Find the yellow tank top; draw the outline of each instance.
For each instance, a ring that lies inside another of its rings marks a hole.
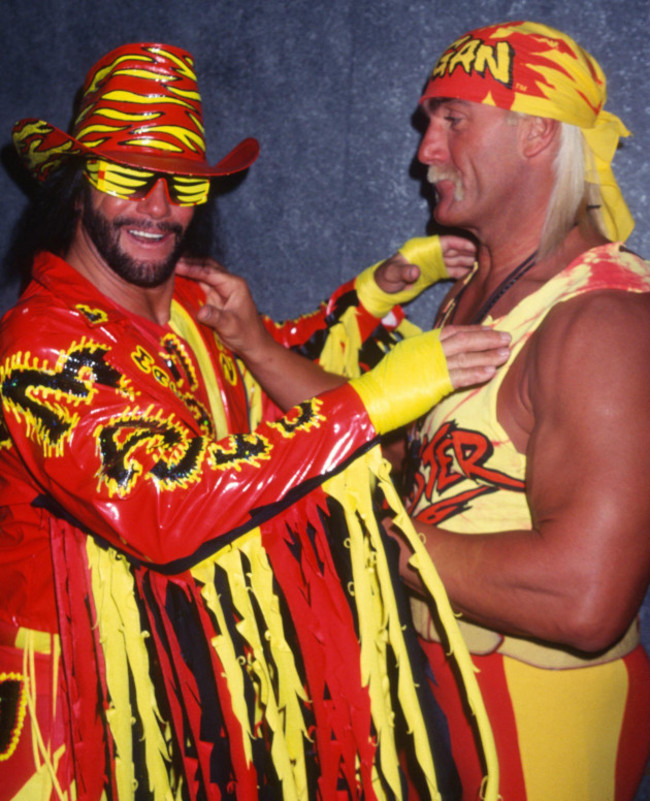
[[[508,366],[500,370],[492,381],[482,387],[454,393],[439,404],[413,428],[411,448],[418,466],[413,481],[407,505],[413,517],[455,532],[469,534],[533,528],[525,492],[526,457],[517,451],[497,419],[498,393]],[[508,332],[512,335],[510,365],[553,306],[589,291],[611,289],[639,292],[650,292],[650,265],[615,242],[588,251],[501,318],[486,318],[483,324]],[[638,643],[638,626],[634,623],[628,632],[610,651],[593,658],[584,658],[568,649],[551,646],[520,637],[508,636],[461,619],[459,625],[471,653],[484,654],[497,651],[541,667],[573,667],[612,660],[628,652]],[[411,603],[415,627],[422,638],[438,641],[438,634],[426,602],[414,597]]]

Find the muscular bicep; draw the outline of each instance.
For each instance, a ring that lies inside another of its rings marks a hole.
[[[650,296],[610,292],[575,299],[551,311],[531,346],[527,373],[528,391],[535,422],[528,446],[528,493],[534,528],[553,545],[560,558],[557,569],[581,588],[589,615],[602,618],[603,632],[620,632],[639,608],[648,579],[650,564],[650,494],[647,487],[650,474]]]

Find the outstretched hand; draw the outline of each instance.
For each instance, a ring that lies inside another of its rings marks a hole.
[[[483,383],[493,377],[498,367],[506,362],[510,353],[509,344],[512,337],[507,333],[475,325],[473,326],[447,326],[441,330],[440,341],[447,360],[447,367],[452,385],[457,389]]]
[[[375,280],[380,289],[387,293],[392,294],[402,291],[416,282],[420,274],[419,267],[407,261],[403,254],[397,252],[382,263],[375,271]],[[445,235],[440,237],[440,243],[446,268],[451,278],[458,279],[462,278],[472,269],[476,256],[476,247],[473,242],[463,237],[452,235]]]
[[[243,357],[264,347],[270,337],[260,318],[247,283],[242,277],[228,273],[222,265],[212,259],[191,259],[183,257],[177,264],[176,273],[199,282],[206,293],[206,303],[198,312],[197,319],[217,332],[223,343],[236,354]]]

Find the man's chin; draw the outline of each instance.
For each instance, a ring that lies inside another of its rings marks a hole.
[[[455,206],[452,198],[438,198],[433,210],[433,216],[436,222],[441,225],[447,227],[461,227],[461,216]]]
[[[149,263],[145,262],[131,263],[125,271],[127,279],[132,283],[143,288],[155,288],[164,284],[173,276],[177,258],[167,260],[163,263]]]
[[[126,243],[132,245],[128,247],[122,245],[117,247],[114,255],[118,264],[117,271],[122,271],[124,277],[140,287],[147,288],[153,288],[163,285],[173,276],[176,264],[183,250],[183,238],[175,237],[173,242],[169,242],[166,247],[159,247],[155,256],[151,248],[142,248],[134,247],[127,238]]]

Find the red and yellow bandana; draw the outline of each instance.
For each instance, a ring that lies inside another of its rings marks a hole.
[[[588,146],[587,181],[599,184],[604,201],[603,216],[610,238],[624,240],[632,230],[634,223],[611,170],[611,164],[620,136],[629,136],[629,131],[618,117],[602,109],[606,99],[606,79],[597,61],[566,34],[544,25],[525,20],[489,26],[471,31],[460,37],[445,51],[436,64],[422,98],[453,97],[529,114],[555,119],[581,128]]]

